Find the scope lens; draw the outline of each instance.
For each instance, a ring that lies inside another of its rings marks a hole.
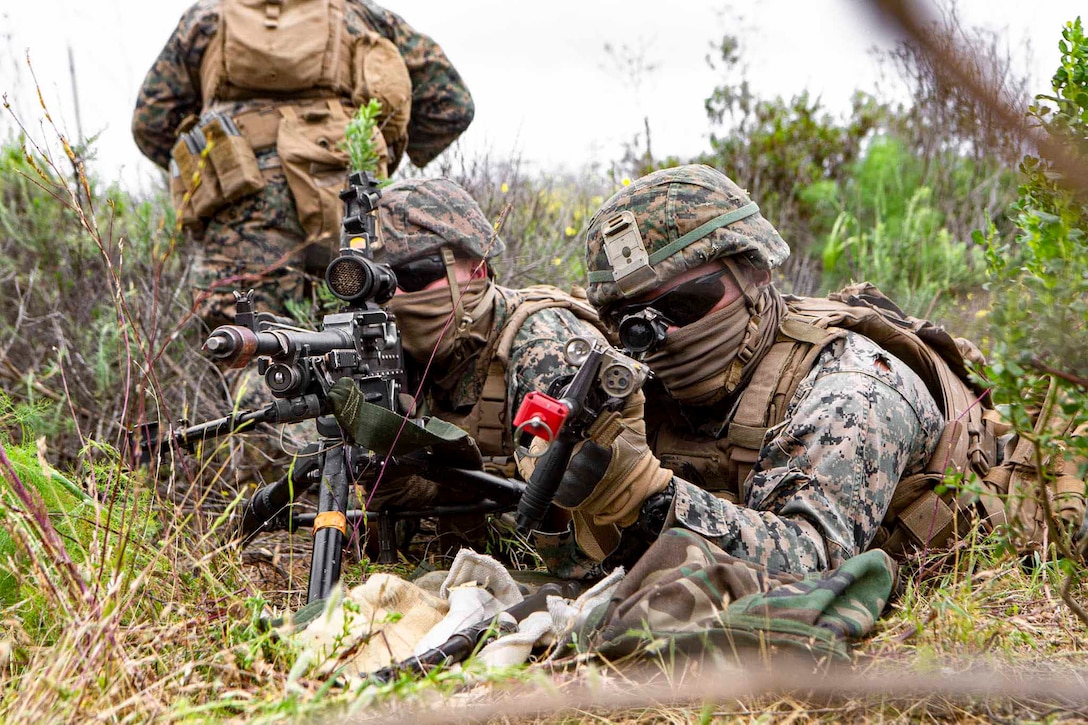
[[[397,287],[396,276],[388,265],[377,263],[363,256],[358,250],[344,248],[340,250],[340,255],[330,263],[326,269],[325,279],[331,292],[340,299],[353,303],[369,301],[384,304],[395,294]]]
[[[331,262],[326,271],[326,281],[333,294],[343,300],[350,302],[369,295],[374,283],[374,276],[364,259],[351,256],[341,256]]]

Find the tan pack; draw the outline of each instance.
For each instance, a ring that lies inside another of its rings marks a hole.
[[[915,549],[943,548],[966,533],[974,521],[981,520],[986,528],[1008,525],[1020,550],[1039,549],[1048,532],[1039,494],[1044,492],[1055,516],[1067,526],[1077,528],[1085,516],[1085,485],[1078,472],[1078,462],[1065,458],[1044,461],[1049,481],[1041,484],[1030,443],[1014,437],[1004,443],[1004,456],[997,448],[1009,429],[994,409],[986,390],[970,379],[969,367],[980,368],[986,361],[976,346],[966,339],[953,337],[940,327],[905,314],[871,283],[859,283],[823,298],[787,298],[788,311],[777,339],[741,396],[727,432],[728,452],[742,481],[756,459],[766,430],[781,421],[790,400],[824,346],[847,329],[862,334],[907,364],[923,381],[943,411],[947,423],[937,447],[922,471],[901,480],[873,544],[900,558]],[[983,482],[983,494],[937,490],[949,473],[976,474]],[[1059,438],[1085,433],[1070,432],[1054,419],[1037,421],[1037,429],[1050,429]]]
[[[278,107],[282,116],[278,127],[277,147],[287,181],[296,204],[300,224],[307,233],[307,241],[334,238],[338,241],[344,205],[338,195],[346,184],[349,155],[340,146],[350,119],[339,100],[329,99],[325,104],[304,108],[286,105]],[[384,138],[376,132],[373,140],[379,160],[377,175],[383,178],[389,174],[385,162],[387,154]]]
[[[786,298],[788,311],[782,322],[778,338],[741,395],[727,431],[728,453],[741,481],[752,468],[767,429],[783,421],[787,406],[822,349],[846,330],[862,334],[904,362],[923,380],[948,420],[936,451],[922,472],[901,480],[874,544],[898,556],[918,547],[945,547],[955,536],[964,534],[975,511],[976,498],[967,494],[958,498],[951,492],[938,495],[935,490],[949,471],[985,475],[997,461],[997,435],[987,394],[969,379],[968,365],[984,362],[981,354],[970,341],[951,337],[943,328],[905,314],[871,283],[859,283],[823,298]]]
[[[173,206],[183,227],[196,231],[200,230],[204,222],[224,205],[223,199],[207,149],[199,133],[195,134],[190,131],[180,135],[171,152],[170,177],[170,188]]]
[[[1049,437],[1055,440],[1055,451],[1050,456],[1044,453],[1041,459],[1031,438],[1009,436],[1004,445],[1005,454],[1000,465],[994,467],[985,477],[987,510],[992,512],[991,523],[1003,529],[1020,552],[1040,551],[1046,543],[1064,532],[1052,531],[1051,524],[1057,524],[1074,533],[1085,519],[1085,482],[1081,477],[1088,462],[1071,456],[1067,452],[1067,441],[1088,436],[1088,423],[1073,431],[1071,424],[1058,415],[1057,380],[1051,378],[1047,397],[1035,419],[1032,439],[1040,440]]]
[[[184,227],[197,230],[219,210],[229,203],[260,190],[265,184],[252,147],[229,118],[210,111],[194,125],[186,124],[188,130],[181,132],[171,152],[170,187],[173,204]]]
[[[202,118],[197,126],[204,139],[224,203],[229,203],[260,190],[265,184],[252,146],[229,117],[216,113],[211,113]]]
[[[337,95],[350,94],[350,79],[342,39],[346,33],[344,25],[344,0],[222,0],[218,38],[221,45],[223,72],[209,97],[228,98],[236,89],[267,94],[284,95],[326,89]]]
[[[304,105],[306,100],[337,98],[347,105],[348,116],[372,99],[380,100],[383,109],[378,123],[384,143],[385,164],[389,172],[395,169],[406,147],[412,89],[408,68],[395,44],[374,31],[355,36],[346,31],[344,0],[222,0],[220,22],[202,60],[200,75],[205,111],[224,101],[262,99],[278,106],[284,103]],[[259,140],[251,139],[254,148],[260,148]],[[331,137],[336,128],[324,134]]]

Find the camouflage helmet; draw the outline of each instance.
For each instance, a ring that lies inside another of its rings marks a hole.
[[[743,190],[722,173],[706,165],[687,165],[657,171],[638,179],[612,196],[591,218],[586,234],[586,255],[588,275],[588,299],[600,310],[622,299],[641,296],[687,270],[724,256],[743,255],[758,268],[771,269],[780,265],[791,253],[788,246]]]
[[[448,247],[461,256],[474,260],[494,258],[505,249],[505,244],[497,235],[476,201],[461,187],[448,178],[403,180],[384,188],[378,207],[379,220],[378,243],[372,245],[374,260],[394,267],[435,253],[443,247]]]

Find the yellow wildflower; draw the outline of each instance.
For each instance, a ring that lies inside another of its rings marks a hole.
[[[577,231],[573,226],[567,226],[565,229],[565,233],[567,237],[572,237],[576,235]]]
[[[500,189],[501,193],[505,194],[509,191],[509,187],[507,183],[503,182],[500,187]]]

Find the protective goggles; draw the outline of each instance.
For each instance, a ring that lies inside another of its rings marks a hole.
[[[683,327],[702,318],[721,300],[726,291],[725,284],[721,278],[730,270],[725,267],[684,283],[651,300],[618,305],[605,313],[605,319],[614,329],[618,329],[623,319],[651,308],[670,324],[677,327]]]
[[[419,291],[435,281],[446,276],[446,267],[441,255],[432,255],[410,261],[392,268],[397,280],[397,286],[405,292],[414,292]]]

